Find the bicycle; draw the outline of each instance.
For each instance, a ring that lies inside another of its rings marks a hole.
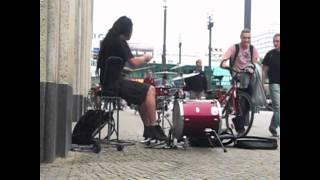
[[[225,129],[221,129],[219,133],[221,135],[221,139],[224,145],[230,144],[234,138],[230,138],[230,136],[226,136],[226,138],[223,138],[223,135],[230,135],[230,134],[234,137],[242,137],[246,136],[249,132],[252,126],[254,118],[254,113],[255,113],[253,104],[251,100],[251,96],[244,90],[246,89],[240,89],[240,81],[239,77],[240,73],[248,73],[248,69],[243,69],[240,71],[236,71],[229,67],[222,67],[235,73],[232,75],[231,83],[231,87],[227,90],[225,94],[221,94],[221,92],[215,97],[219,102],[222,108],[222,119],[225,119],[225,121],[222,121],[221,126],[225,125]],[[250,67],[253,68],[255,67]]]

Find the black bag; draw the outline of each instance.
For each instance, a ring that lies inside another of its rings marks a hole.
[[[72,137],[72,144],[87,145],[93,144],[94,143],[93,139],[94,137],[99,131],[101,129],[105,126],[106,122],[108,122],[109,118],[109,112],[107,112],[99,110],[89,110],[82,116],[80,118],[73,130]],[[111,117],[113,118],[112,115],[111,113]]]
[[[278,145],[277,143],[277,139],[272,138],[268,138],[251,136],[248,136],[244,137],[236,138],[236,140],[234,142],[234,146],[239,148],[250,149],[265,149],[269,150],[273,149],[277,149]]]

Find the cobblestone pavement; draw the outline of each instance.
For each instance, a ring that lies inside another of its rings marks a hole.
[[[248,150],[235,148],[228,146],[228,152],[224,153],[221,148],[195,147],[190,147],[185,150],[183,148],[173,149],[148,149],[143,147],[146,146],[138,142],[142,139],[143,126],[139,116],[134,114],[132,110],[120,111],[120,138],[122,139],[138,141],[135,145],[125,147],[123,151],[117,151],[116,148],[102,148],[101,152],[97,154],[90,152],[78,152],[70,151],[67,158],[58,158],[51,164],[40,163],[40,180],[54,179],[61,180],[91,179],[89,180],[101,179],[105,180],[110,179],[176,179],[224,179],[228,180],[237,179],[266,179],[271,180],[280,179],[280,137],[278,142],[279,146],[277,150]],[[256,115],[255,120],[250,135],[269,137],[268,127],[272,113],[263,111]]]

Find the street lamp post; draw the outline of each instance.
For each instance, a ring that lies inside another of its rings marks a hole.
[[[209,55],[208,53],[209,61],[209,73],[208,77],[209,83],[209,90],[211,87],[211,76],[212,72],[211,67],[211,56],[212,48],[211,44],[212,34],[212,28],[214,23],[212,21],[211,16],[209,16],[208,28],[209,32]]]
[[[166,23],[167,9],[167,5],[166,0],[164,0],[164,32],[163,47],[162,62],[163,70],[165,69],[166,63]]]
[[[182,44],[180,40],[179,45],[179,63],[178,63],[180,66],[181,62],[181,48]]]
[[[245,0],[245,8],[244,23],[244,28],[251,29],[251,0]]]

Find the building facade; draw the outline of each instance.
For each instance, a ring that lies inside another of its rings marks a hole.
[[[251,40],[251,44],[255,46],[259,54],[259,56],[260,60],[263,59],[268,51],[274,48],[273,43],[273,37],[276,33],[280,33],[275,30],[269,30],[265,32],[255,35],[252,36]]]

